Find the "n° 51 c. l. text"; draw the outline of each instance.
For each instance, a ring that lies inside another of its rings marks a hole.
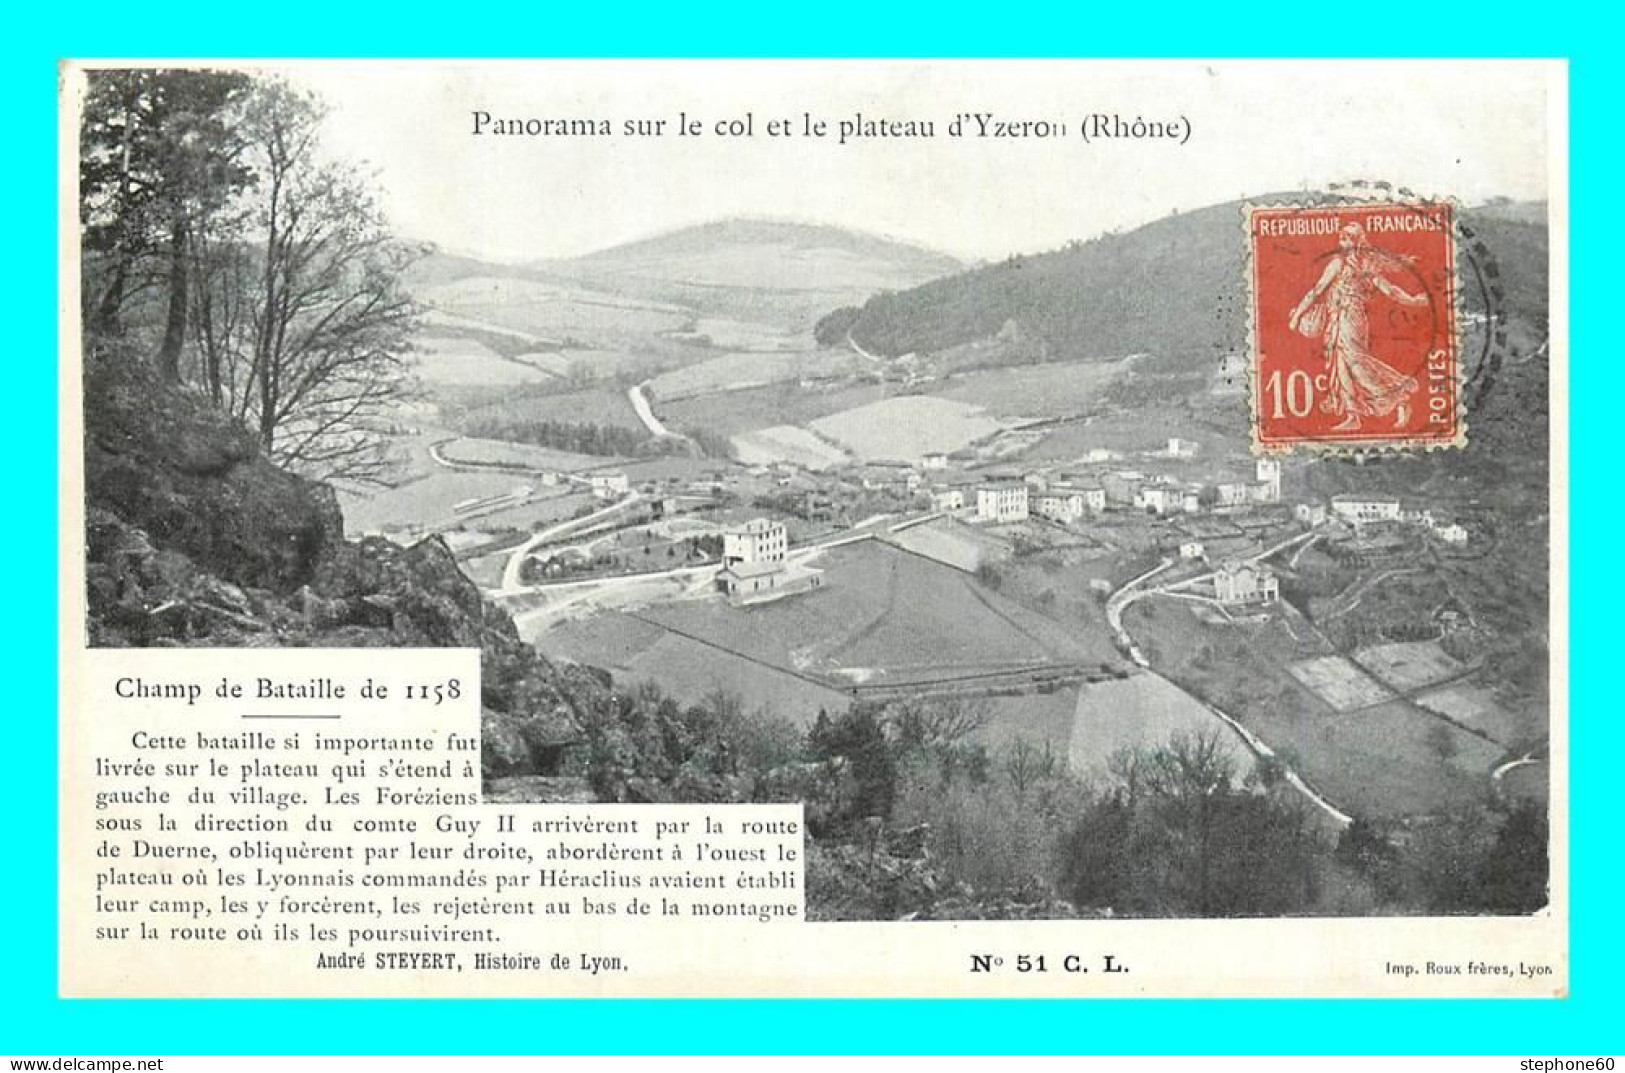
[[[1092,967],[1097,971],[1108,973],[1126,973],[1130,969],[1114,955],[1107,954],[1090,958],[1076,954],[1055,955],[1035,954],[1017,954],[1011,955],[972,953],[969,970],[973,974],[1008,972],[1023,973],[1044,973],[1054,971],[1076,974],[1090,972]]]

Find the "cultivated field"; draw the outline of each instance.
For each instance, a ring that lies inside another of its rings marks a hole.
[[[710,394],[740,390],[778,382],[839,375],[850,370],[861,359],[848,352],[818,351],[811,352],[773,353],[747,352],[724,354],[662,373],[653,379],[650,386],[658,402],[674,400],[697,394]]]
[[[1510,711],[1502,707],[1489,689],[1465,683],[1455,683],[1442,689],[1422,694],[1416,698],[1416,703],[1427,709],[1441,713],[1455,722],[1478,731],[1508,748],[1542,738],[1548,729],[1544,712]]]
[[[561,485],[538,489],[534,496],[523,503],[482,514],[478,519],[467,524],[485,531],[518,530],[529,532],[564,521],[602,505],[590,493],[583,490],[577,484]]]
[[[1047,745],[1064,763],[1067,759],[1077,705],[1078,687],[1069,687],[1051,692],[981,698],[973,702],[984,707],[988,716],[987,722],[973,734],[973,740],[986,746],[996,759],[1018,740],[1023,740],[1041,749]]]
[[[677,635],[625,613],[611,612],[561,624],[534,640],[539,651],[551,657],[561,657],[608,670],[625,686],[651,681],[683,704],[697,704],[718,689],[739,696],[747,712],[766,711],[801,725],[810,725],[821,708],[835,713],[848,707],[852,698],[833,689]]]
[[[806,429],[795,426],[775,426],[733,436],[731,440],[738,460],[747,465],[771,464],[782,461],[798,465],[808,469],[821,470],[844,464],[851,460],[849,455]]]
[[[932,452],[950,452],[999,431],[1003,426],[978,406],[929,396],[900,396],[871,403],[812,421],[813,430],[841,444],[859,458],[915,461]]]
[[[977,370],[953,376],[943,384],[933,385],[933,396],[983,407],[998,417],[1053,417],[1085,412],[1101,407],[1104,387],[1119,375],[1126,363],[1119,361],[1052,363]]]
[[[506,385],[541,382],[554,378],[550,372],[522,359],[504,357],[476,340],[446,336],[420,335],[413,340],[414,349],[410,357],[414,372],[427,385]]]
[[[764,387],[738,391],[716,396],[694,396],[658,406],[662,418],[674,428],[706,428],[730,436],[772,426],[806,424],[815,419],[885,398],[888,390],[880,384],[855,386],[802,388],[797,383],[781,382]]]
[[[1399,700],[1340,713],[1287,669],[1329,655],[1301,625],[1294,632],[1278,620],[1263,624],[1212,625],[1201,622],[1183,602],[1151,600],[1134,604],[1124,616],[1128,631],[1141,643],[1156,669],[1189,691],[1218,705],[1286,757],[1291,765],[1338,806],[1360,816],[1391,817],[1431,813],[1482,799],[1491,767],[1504,750]],[[1327,681],[1341,681],[1364,673],[1346,660],[1338,670],[1325,661]]]
[[[835,681],[874,685],[925,681],[1055,662],[1110,658],[1108,653],[1093,652],[1066,630],[987,589],[960,572],[884,546],[869,543],[835,549],[812,563],[826,573],[822,590],[755,608],[739,609],[717,600],[650,609],[647,616],[669,627],[763,661]]]
[[[890,539],[905,549],[967,573],[973,573],[985,561],[993,561],[1006,557],[1009,552],[1006,544],[986,532],[949,519],[943,519],[911,527],[893,535]]]
[[[425,304],[475,320],[558,341],[574,338],[595,343],[638,335],[649,336],[679,329],[691,320],[687,311],[678,307],[633,299],[577,287],[510,277],[469,277],[449,283],[420,288],[417,297]]]
[[[1158,674],[1135,673],[1124,679],[1084,684],[1077,694],[1068,754],[1070,770],[1099,780],[1107,775],[1109,762],[1121,750],[1163,745],[1175,734],[1215,734],[1240,777],[1252,768],[1252,755],[1231,729],[1194,698]]]
[[[522,475],[509,473],[440,470],[400,486],[380,490],[370,495],[340,494],[347,532],[354,534],[371,533],[411,526],[431,527],[456,522],[455,506],[466,502],[506,495],[529,483]]]
[[[1364,667],[1397,691],[1408,692],[1457,675],[1464,669],[1462,664],[1444,652],[1437,641],[1394,643],[1366,647],[1356,652],[1354,658]]]
[[[1143,412],[1114,412],[1048,429],[1042,441],[1024,453],[1023,458],[1034,461],[1070,462],[1081,459],[1092,449],[1103,448],[1130,454],[1165,449],[1168,437],[1176,435],[1195,440],[1202,446],[1199,459],[1244,456],[1249,448],[1245,433],[1247,418],[1245,409],[1233,415],[1233,420],[1216,423],[1200,419],[1203,415],[1190,414],[1178,409],[1151,422]]]
[[[1288,669],[1292,676],[1312,691],[1331,707],[1340,711],[1377,704],[1391,697],[1391,693],[1346,658],[1339,656],[1327,656],[1292,664]]]
[[[613,465],[618,459],[556,451],[542,447],[505,441],[461,437],[441,443],[438,448],[440,456],[451,462],[478,465],[496,465],[548,471],[573,472]]]
[[[644,427],[623,390],[607,387],[556,394],[528,394],[489,404],[470,411],[464,420],[471,423],[486,420],[519,423],[548,421],[573,424],[594,424],[619,427],[642,431]]]
[[[776,325],[721,317],[701,317],[696,320],[688,331],[679,334],[680,338],[689,336],[715,349],[755,352],[807,351],[817,344],[806,334],[786,330]]]
[[[1318,780],[1337,795],[1353,793],[1353,784],[1405,782],[1408,811],[1430,812],[1445,809],[1462,800],[1464,794],[1481,793],[1491,770],[1504,754],[1505,749],[1421,714],[1397,702],[1336,717],[1311,729],[1300,742],[1313,741],[1313,749],[1337,756],[1338,770],[1319,773]],[[1295,749],[1305,749],[1307,744],[1295,744]]]

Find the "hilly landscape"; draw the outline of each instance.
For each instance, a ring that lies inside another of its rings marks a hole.
[[[1168,217],[1122,234],[1109,234],[1050,252],[1020,256],[893,293],[875,295],[858,308],[834,311],[820,332],[829,336],[837,325],[864,349],[887,356],[942,351],[991,337],[1012,321],[1041,343],[1049,360],[1091,360],[1143,352],[1196,364],[1240,348],[1245,342],[1244,244],[1240,239],[1241,202],[1230,202]],[[1547,274],[1545,205],[1503,203],[1465,212],[1466,231],[1483,249],[1464,251],[1495,276],[1504,292],[1504,307],[1515,317],[1544,327]],[[1489,297],[1470,267],[1463,267],[1463,299],[1469,312],[1483,312]]]
[[[912,391],[954,395],[956,385],[977,382],[977,398],[995,410],[1024,378],[1048,370],[1051,402],[1025,398],[1027,416],[1060,419],[1019,456],[1026,461],[1076,458],[1087,447],[1151,449],[1159,436],[1188,435],[1200,441],[1202,454],[1229,452],[1246,458],[1246,294],[1240,201],[1169,217],[1135,230],[974,269],[829,313],[817,334],[930,372]],[[1488,536],[1470,554],[1442,561],[1395,591],[1364,597],[1331,633],[1341,642],[1374,634],[1413,608],[1470,603],[1482,634],[1474,644],[1505,704],[1538,712],[1546,709],[1549,490],[1548,241],[1545,204],[1498,201],[1462,211],[1459,244],[1469,448],[1365,460],[1328,459],[1291,468],[1297,496],[1320,503],[1344,493],[1408,494]],[[1012,361],[1013,339],[1023,343],[1011,367],[986,384],[959,364],[999,354]]]
[[[829,308],[861,300],[878,291],[905,288],[964,268],[962,263],[946,255],[894,240],[833,227],[760,219],[729,219],[693,226],[568,259],[539,260],[516,265],[488,264],[464,257],[436,254],[412,270],[419,298],[437,308],[467,304],[479,292],[478,280],[524,280],[553,289],[535,291],[556,299],[641,307],[699,318],[731,318],[788,333],[804,332]]]

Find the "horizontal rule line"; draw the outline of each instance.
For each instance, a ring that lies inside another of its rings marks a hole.
[[[284,719],[307,720],[337,720],[342,717],[337,714],[241,714],[242,719]]]

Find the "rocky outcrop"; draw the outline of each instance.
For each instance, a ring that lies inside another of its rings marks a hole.
[[[196,566],[232,584],[286,593],[311,580],[321,560],[343,543],[341,514],[331,489],[280,471],[264,457],[250,433],[239,422],[186,389],[161,383],[138,361],[118,354],[86,362],[84,470],[88,505],[110,513],[145,532],[153,545],[184,556]]]
[[[549,777],[586,762],[578,756],[594,732],[582,720],[615,708],[606,679],[582,668],[556,666],[521,641],[509,617],[485,601],[438,537],[404,548],[384,539],[344,540],[341,514],[330,488],[280,470],[267,461],[244,427],[186,388],[159,383],[139,361],[104,359],[87,363],[85,448],[88,636],[94,646],[471,647],[481,650],[483,768],[488,777]]]

